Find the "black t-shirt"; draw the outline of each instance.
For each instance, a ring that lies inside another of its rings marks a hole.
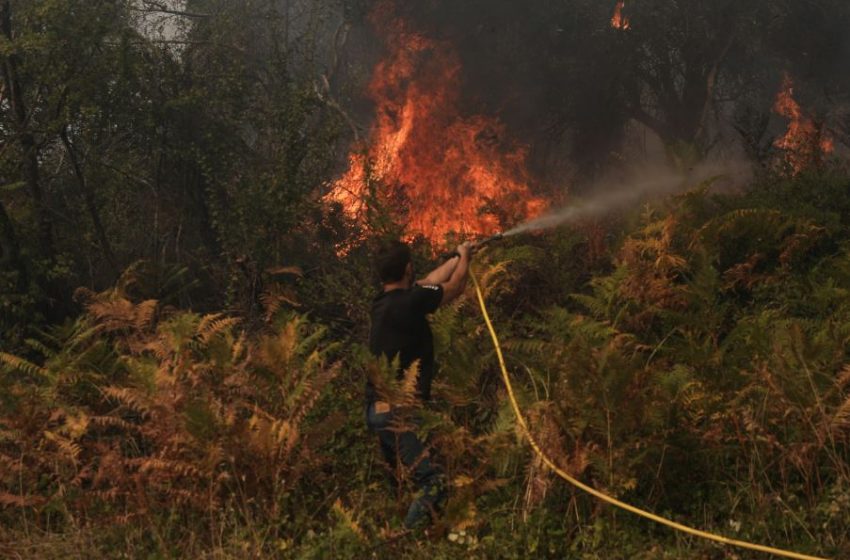
[[[417,381],[417,396],[423,400],[429,400],[434,371],[434,361],[433,338],[427,316],[438,308],[442,299],[443,289],[438,285],[415,285],[408,290],[398,289],[381,293],[373,301],[371,312],[371,328],[369,346],[371,353],[377,357],[386,356],[389,361],[399,356],[399,368],[396,378],[401,379],[409,366],[416,360],[420,361],[419,375]],[[373,384],[367,379],[366,396],[368,402],[373,402],[377,397]]]

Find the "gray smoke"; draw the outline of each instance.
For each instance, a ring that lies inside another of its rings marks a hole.
[[[612,29],[609,22],[617,0],[570,0],[526,3],[509,0],[431,0],[424,2],[373,0],[395,5],[395,13],[424,35],[451,45],[461,58],[460,87],[462,108],[469,114],[493,115],[507,125],[508,139],[530,146],[530,171],[541,184],[556,185],[569,173],[572,188],[584,191],[612,168],[641,161],[634,148],[637,135],[668,134],[664,144],[697,142],[709,153],[749,141],[769,147],[787,124],[782,118],[772,118],[769,129],[760,128],[762,117],[769,117],[784,71],[793,77],[799,102],[817,118],[833,120],[839,106],[850,106],[850,35],[844,31],[850,23],[850,4],[843,0],[815,0],[803,3],[768,0],[729,2],[646,0],[625,2],[632,26],[628,33]],[[706,87],[706,60],[720,60],[713,103],[703,104],[698,93]],[[754,114],[752,130],[739,131],[741,123],[732,119],[739,109]],[[703,128],[692,123],[701,118],[708,121]],[[380,43],[381,30],[373,30],[376,43]],[[751,157],[769,157],[768,149]],[[683,84],[686,76],[695,76],[691,83]]]

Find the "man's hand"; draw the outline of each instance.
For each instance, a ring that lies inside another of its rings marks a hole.
[[[456,251],[461,258],[462,259],[466,258],[467,259],[471,258],[475,251],[475,245],[467,241],[457,246]]]
[[[460,257],[448,281],[442,284],[443,290],[443,297],[440,305],[444,305],[454,300],[463,293],[470,263],[471,256],[474,252],[474,243],[466,242],[459,245],[456,250]]]
[[[446,284],[451,278],[460,261],[463,260],[468,263],[477,250],[476,244],[467,242],[460,245],[451,253],[441,256],[446,261],[426,275],[425,277],[416,281],[417,284],[423,285]]]

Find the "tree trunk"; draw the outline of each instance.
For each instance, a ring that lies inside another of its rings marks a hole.
[[[189,177],[189,193],[194,204],[194,208],[198,218],[201,238],[212,259],[219,259],[222,254],[222,249],[214,224],[213,224],[207,199],[206,179],[201,171],[195,168],[195,164],[190,162]]]
[[[18,62],[16,54],[9,54],[2,62],[2,72],[14,123],[15,130],[21,151],[22,164],[21,176],[29,191],[33,201],[38,228],[39,245],[44,255],[52,259],[55,255],[55,246],[53,236],[53,227],[46,206],[44,194],[40,181],[38,155],[39,149],[34,136],[29,127],[27,111],[18,74]],[[7,40],[12,41],[11,9],[10,0],[4,0],[0,6],[0,27]]]
[[[29,280],[26,267],[21,257],[20,245],[12,222],[1,200],[0,202],[0,270],[13,270],[17,272],[16,287],[18,292],[23,292],[28,284]]]
[[[67,134],[67,127],[63,127],[60,133],[60,136],[70,160],[82,193],[86,208],[95,229],[95,233],[109,267],[111,273],[116,274],[118,270],[117,262],[104,228],[95,201],[94,195],[87,182],[81,166]]]

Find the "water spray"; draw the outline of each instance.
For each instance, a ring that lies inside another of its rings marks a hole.
[[[640,170],[627,182],[597,184],[593,190],[595,194],[584,199],[578,200],[563,208],[551,211],[500,234],[500,238],[513,236],[521,233],[546,230],[585,219],[603,216],[615,211],[632,208],[644,201],[675,194],[700,185],[706,186],[713,185],[718,182],[728,185],[742,184],[749,180],[752,173],[751,167],[744,162],[725,161],[723,162],[705,162],[683,171],[675,171],[665,168]]]
[[[625,183],[598,183],[595,188],[596,194],[582,200],[578,200],[563,208],[555,209],[503,232],[485,238],[473,244],[473,249],[477,250],[490,243],[527,232],[540,232],[585,219],[603,216],[615,211],[633,207],[642,201],[656,197],[669,195],[684,191],[688,187],[696,185],[710,185],[721,179],[732,184],[744,183],[751,175],[751,168],[744,163],[726,162],[705,162],[689,169],[685,172],[677,172],[666,168],[658,169],[647,169],[638,173]],[[457,251],[442,255],[443,260],[458,256]]]

